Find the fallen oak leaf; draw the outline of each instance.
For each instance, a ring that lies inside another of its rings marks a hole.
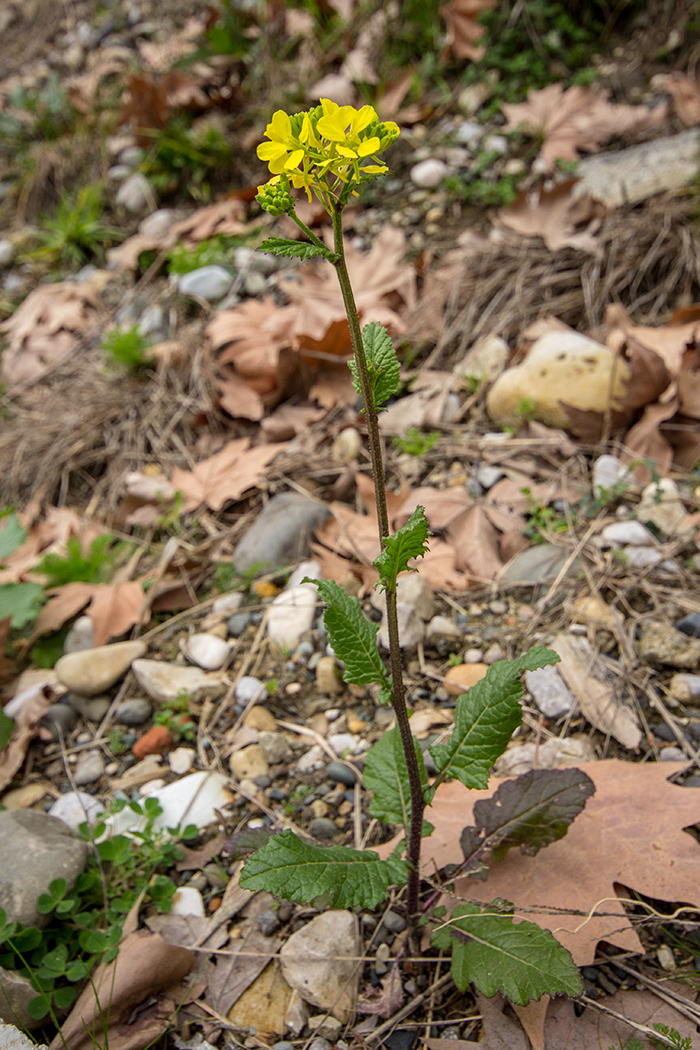
[[[40,613],[35,625],[35,637],[60,630],[63,625],[85,607],[93,625],[93,645],[102,646],[113,638],[123,635],[136,625],[142,622],[144,599],[144,591],[139,581],[120,583],[94,584],[79,582],[73,582],[48,591],[49,600]]]
[[[494,8],[496,0],[450,0],[439,8],[440,13],[446,24],[447,29],[445,48],[457,57],[477,61],[485,54],[485,47],[479,43],[486,29],[477,20],[482,11]]]
[[[509,207],[500,209],[496,216],[498,224],[525,236],[541,236],[549,250],[554,252],[567,247],[598,256],[602,255],[602,248],[595,236],[600,227],[606,209],[586,196],[575,198],[571,191],[578,179],[569,179],[549,189],[540,187],[530,191],[521,191]]]
[[[507,118],[506,130],[515,130],[523,126],[531,133],[545,136],[540,154],[548,170],[552,170],[557,160],[578,161],[580,151],[597,152],[603,143],[614,137],[644,131],[664,123],[668,117],[668,107],[665,103],[651,109],[645,106],[618,105],[608,102],[608,94],[605,89],[575,85],[567,89],[561,84],[552,84],[540,90],[529,90],[526,103],[503,104],[502,108]]]
[[[177,491],[182,492],[186,510],[192,511],[205,504],[217,512],[228,500],[237,501],[249,489],[258,485],[264,476],[265,469],[272,459],[286,447],[286,443],[267,444],[250,448],[250,438],[240,438],[227,443],[220,452],[196,465],[191,472],[176,467],[172,474],[171,483]]]

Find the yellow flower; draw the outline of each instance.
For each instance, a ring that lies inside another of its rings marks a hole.
[[[257,156],[268,163],[270,171],[274,174],[278,174],[283,171],[288,171],[298,167],[304,156],[304,150],[300,145],[299,140],[293,135],[290,117],[286,112],[279,110],[273,116],[272,121],[268,125],[265,133],[271,141],[267,143],[261,143],[257,148]]]

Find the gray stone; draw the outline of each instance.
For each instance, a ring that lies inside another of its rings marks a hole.
[[[151,338],[158,341],[164,340],[167,336],[168,323],[163,308],[157,304],[153,304],[146,308],[142,314],[138,322],[138,333],[145,338]]]
[[[428,624],[426,630],[426,642],[435,644],[449,642],[457,642],[461,641],[463,634],[461,628],[446,616],[438,615],[432,618]]]
[[[669,746],[661,749],[659,753],[659,760],[663,762],[681,762],[686,761],[688,757],[679,747],[673,746]]]
[[[75,709],[71,706],[67,704],[58,703],[51,706],[46,713],[40,720],[40,725],[49,730],[54,740],[58,740],[62,736],[66,736],[70,731],[75,723],[77,716]]]
[[[67,694],[68,703],[84,718],[88,721],[99,723],[105,716],[110,706],[111,700],[107,697],[88,698],[79,696],[76,694]]]
[[[104,812],[104,805],[97,799],[87,793],[71,791],[59,797],[51,806],[48,815],[61,821],[73,831],[77,831],[81,824],[86,822],[90,824],[96,823],[98,816]]]
[[[104,773],[104,758],[101,752],[97,750],[91,750],[81,754],[74,772],[74,776],[75,784],[79,787],[94,783],[100,779]]]
[[[275,646],[283,651],[291,652],[296,648],[304,634],[312,628],[316,608],[317,590],[315,584],[301,584],[279,594],[269,606],[267,625],[268,637]]]
[[[138,166],[144,158],[144,152],[142,148],[137,146],[128,146],[120,152],[118,159],[120,163],[131,168]]]
[[[0,905],[6,913],[8,922],[16,921],[25,926],[44,926],[49,918],[39,913],[36,906],[37,898],[47,891],[52,880],[63,877],[71,888],[78,875],[84,870],[87,854],[87,844],[74,837],[65,824],[51,816],[32,810],[25,809],[0,812]]]
[[[68,632],[64,642],[64,654],[92,649],[94,646],[94,634],[93,625],[91,617],[87,615],[78,617]]]
[[[215,264],[211,264],[191,271],[182,275],[177,281],[177,289],[180,294],[193,296],[208,302],[217,300],[222,298],[230,288],[233,278],[231,273],[222,266]]]
[[[216,614],[228,616],[234,613],[239,609],[243,602],[243,594],[240,590],[231,593],[223,595],[215,600],[212,606],[212,612]]]
[[[640,656],[655,666],[669,666],[693,671],[700,666],[700,640],[688,636],[671,625],[658,620],[646,620],[640,626],[637,645]]]
[[[37,997],[37,991],[32,988],[30,979],[17,971],[13,971],[0,967],[0,1022],[14,1022],[29,1031],[42,1026],[42,1022],[32,1019],[29,1013],[28,1007],[31,1000]],[[4,1024],[0,1023],[0,1050],[6,1050],[6,1045],[3,1039]],[[25,1043],[31,1050],[35,1050],[33,1043]]]
[[[399,644],[402,649],[410,650],[416,648],[423,640],[425,633],[425,625],[414,606],[405,602],[397,601],[397,615],[399,639]],[[387,619],[384,615],[377,636],[378,644],[385,649],[389,650],[389,632]]]
[[[546,717],[556,719],[572,711],[575,705],[575,700],[564,680],[556,667],[550,665],[531,671],[526,671],[524,677],[526,686],[538,708]]]
[[[316,817],[310,823],[308,829],[310,834],[315,838],[322,840],[330,840],[338,833],[338,829],[331,819],[324,817]]]
[[[307,1002],[323,1011],[327,1011],[343,1023],[349,1021],[354,1011],[357,995],[358,969],[354,960],[359,955],[359,940],[356,917],[349,911],[333,910],[317,915],[307,924],[290,936],[279,952],[282,974],[287,983]]]
[[[0,1047],[3,1050],[48,1050],[47,1044],[37,1044],[29,1040],[25,1034],[21,1032],[12,1024],[8,1024],[0,1023]],[[24,1027],[28,1028],[29,1026],[25,1024]]]
[[[589,196],[611,207],[634,204],[660,192],[676,191],[691,183],[696,177],[700,168],[698,147],[700,140],[698,129],[692,128],[678,134],[661,138],[628,148],[585,157],[578,165],[576,186],[573,192],[574,197]]]
[[[657,482],[652,483],[643,490],[640,503],[637,509],[637,519],[642,522],[650,522],[654,525],[667,537],[674,537],[682,523],[688,516],[675,481],[669,478],[662,478]]]
[[[246,274],[244,280],[244,289],[247,296],[251,297],[255,297],[264,293],[267,283],[264,275],[257,271],[253,270]]]
[[[606,526],[601,533],[601,538],[607,546],[618,547],[624,546],[647,547],[654,547],[656,542],[655,538],[648,528],[639,521],[629,520],[614,522]]]
[[[137,214],[145,211],[152,206],[154,198],[153,192],[145,176],[141,172],[136,172],[128,177],[121,185],[116,195],[116,204],[133,214]]]
[[[107,174],[109,178],[116,182],[124,182],[131,174],[132,168],[123,164],[117,164],[109,167]]]
[[[263,751],[267,763],[272,766],[279,765],[290,762],[293,756],[292,749],[289,742],[282,734],[271,731],[259,731],[259,743]]]
[[[502,156],[508,153],[509,147],[507,137],[496,134],[492,134],[483,139],[482,148],[485,152],[495,152]]]
[[[498,468],[488,465],[483,465],[476,471],[476,478],[482,488],[487,491],[495,485],[500,479],[504,477],[504,473]]]
[[[145,237],[150,238],[155,240],[159,240],[168,233],[173,225],[180,217],[174,209],[164,209],[157,209],[150,215],[143,219],[138,228],[138,233]]]
[[[597,458],[593,467],[593,494],[596,499],[606,498],[615,487],[625,480],[628,474],[628,469],[617,456],[605,454]]]
[[[404,917],[392,911],[388,911],[383,918],[382,922],[383,924],[389,932],[395,935],[403,932],[406,928],[407,923]]]
[[[145,723],[151,717],[152,711],[152,706],[149,700],[141,698],[137,698],[125,702],[119,705],[114,713],[114,721],[120,723],[130,726],[139,726]]]
[[[233,559],[238,572],[248,572],[255,567],[258,575],[272,568],[287,564],[309,554],[308,540],[313,531],[325,522],[329,513],[325,506],[297,493],[288,492],[273,497],[267,504],[257,519],[238,544],[234,552]]]
[[[553,582],[558,575],[569,555],[568,550],[549,544],[542,544],[528,549],[516,555],[505,565],[498,578],[498,585],[503,589],[514,587],[532,587]],[[567,571],[567,576],[574,576],[581,570],[581,560],[576,558]]]
[[[182,650],[187,658],[205,670],[217,670],[221,668],[228,658],[231,651],[229,643],[216,635],[205,633],[196,633],[185,639],[182,645]]]
[[[455,140],[461,145],[469,147],[475,146],[481,139],[484,134],[484,127],[475,121],[465,120],[457,127],[455,134]]]
[[[66,654],[56,662],[55,671],[60,682],[68,689],[81,696],[94,696],[107,691],[126,673],[133,661],[144,654],[147,648],[143,641],[129,641]]]
[[[347,787],[353,787],[357,779],[357,773],[351,766],[346,763],[338,761],[331,761],[328,766],[326,772],[329,779],[339,783]]]
[[[147,659],[134,660],[132,669],[141,688],[153,699],[163,703],[176,699],[184,691],[193,702],[209,697],[218,697],[226,690],[226,683],[220,678],[206,673],[199,668],[174,664],[166,662]]]
[[[237,612],[230,616],[227,621],[227,629],[229,637],[239,637],[244,632],[250,621],[250,614],[245,612]]]
[[[669,691],[674,698],[685,703],[692,703],[700,699],[700,675],[685,673],[680,673],[674,674],[669,684]]]
[[[242,704],[247,704],[256,697],[261,698],[265,693],[264,685],[261,680],[256,677],[245,675],[240,678],[235,687],[234,696],[237,701]]]

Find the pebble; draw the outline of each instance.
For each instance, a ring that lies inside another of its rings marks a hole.
[[[225,691],[226,685],[222,679],[210,676],[200,668],[147,659],[136,659],[131,666],[140,687],[152,698],[163,704],[175,699],[185,691],[193,702],[209,697],[219,696]]]
[[[615,547],[628,546],[655,547],[656,541],[652,533],[639,521],[630,520],[611,523],[604,528],[601,533],[601,538],[605,545]]]
[[[308,829],[309,833],[315,838],[323,840],[327,840],[331,839],[338,833],[338,829],[332,820],[324,817],[314,818],[309,824]]]
[[[86,649],[69,653],[61,657],[55,665],[55,672],[59,680],[67,689],[81,696],[94,696],[107,691],[125,674],[133,662],[143,655],[147,648],[143,641],[128,641],[91,649]]]
[[[99,815],[104,811],[104,804],[87,793],[71,791],[62,795],[53,803],[48,811],[49,815],[61,820],[73,830],[77,830],[81,824],[86,822],[90,824],[96,823]]]
[[[660,749],[659,758],[660,761],[677,762],[682,762],[687,760],[687,756],[679,747],[672,746]]]
[[[153,304],[145,309],[138,322],[138,333],[145,338],[150,338],[156,341],[163,341],[167,338],[168,330],[168,325],[163,308],[157,304]]]
[[[327,742],[337,755],[341,756],[346,753],[357,754],[367,749],[366,742],[361,740],[356,735],[349,733],[334,733],[328,735]]]
[[[288,740],[280,733],[273,731],[261,731],[259,734],[259,742],[264,754],[267,763],[272,766],[288,763],[292,759],[293,755],[291,747]]]
[[[222,298],[230,288],[233,280],[232,274],[225,268],[217,264],[211,264],[188,272],[179,277],[177,283],[177,289],[180,294],[193,296],[208,302],[215,301]]]
[[[557,719],[571,712],[575,706],[576,701],[558,670],[555,666],[547,666],[531,671],[526,671],[524,676],[525,684],[539,710],[548,718]]]
[[[637,517],[640,522],[651,522],[667,537],[674,536],[687,515],[677,484],[671,478],[661,478],[658,482],[654,482],[647,486],[642,492],[640,503],[637,508]]]
[[[318,745],[313,745],[308,751],[303,754],[297,762],[296,767],[298,771],[303,773],[314,772],[324,768],[326,764],[326,759],[324,750]]]
[[[248,727],[262,733],[263,732],[274,733],[277,727],[275,718],[267,708],[258,704],[251,709],[245,716],[243,724]]]
[[[165,752],[169,748],[173,741],[167,726],[155,725],[134,744],[132,748],[132,753],[139,761],[149,755],[159,755]]]
[[[137,698],[123,702],[118,706],[114,713],[114,721],[120,723],[130,726],[139,726],[145,723],[151,717],[152,711],[152,705],[148,700],[141,698]]]
[[[660,565],[664,560],[662,552],[652,547],[637,547],[629,546],[622,548],[625,565],[629,568],[637,568],[641,569],[656,565]]]
[[[214,614],[228,616],[236,612],[242,604],[243,600],[243,594],[239,590],[222,596],[216,599],[211,607]]]
[[[316,608],[317,590],[315,584],[301,584],[283,592],[274,599],[268,608],[267,632],[271,642],[283,651],[294,651],[304,634],[311,629]]]
[[[663,621],[647,620],[642,623],[639,630],[637,645],[641,657],[656,666],[669,666],[692,671],[700,666],[700,639],[692,638]]]
[[[456,129],[454,139],[461,145],[469,147],[473,147],[480,141],[484,134],[484,127],[475,121],[465,120],[460,123]]]
[[[233,753],[229,760],[229,767],[232,774],[239,782],[246,779],[253,780],[256,776],[269,775],[269,766],[261,744],[252,744],[247,747]]]
[[[483,650],[476,648],[470,648],[465,651],[463,658],[464,663],[468,664],[481,663],[483,662],[484,653]]]
[[[484,663],[457,664],[446,672],[444,685],[450,696],[459,696],[470,688],[484,677],[488,670],[488,665]]]
[[[410,171],[410,178],[414,185],[423,189],[433,189],[441,185],[442,181],[448,170],[445,162],[434,158],[429,158],[414,165]]]
[[[346,463],[350,463],[357,459],[362,448],[362,439],[358,429],[349,427],[342,430],[333,442],[332,451],[332,457],[337,462]]]
[[[6,268],[12,265],[15,253],[14,246],[8,239],[0,239],[0,268]]]
[[[495,134],[491,134],[484,138],[482,145],[483,150],[487,152],[494,152],[503,155],[507,154],[509,150],[508,139],[504,136]]]
[[[354,768],[348,764],[336,761],[331,761],[326,770],[326,774],[331,781],[339,783],[349,788],[353,787],[357,780],[357,774]]]
[[[500,599],[489,603],[489,609],[492,614],[499,616],[505,615],[508,611],[508,603]]]
[[[94,633],[92,620],[90,616],[85,615],[78,617],[68,632],[64,642],[64,654],[93,649],[94,645]]]
[[[700,675],[681,673],[674,674],[669,683],[668,687],[671,694],[674,698],[682,702],[688,703],[700,699]]]
[[[662,969],[668,972],[674,971],[677,967],[675,957],[671,948],[667,944],[662,944],[656,951],[657,958]]]
[[[41,719],[39,725],[47,729],[53,739],[58,740],[62,736],[66,736],[72,728],[76,720],[77,714],[73,707],[66,704],[59,703],[52,705]]]
[[[189,773],[195,763],[196,752],[194,748],[184,747],[178,747],[169,754],[168,759],[169,766],[172,771],[180,776]]]
[[[110,167],[107,172],[107,176],[114,182],[124,182],[131,174],[132,170],[129,166],[121,164],[117,164]]]
[[[245,612],[236,612],[229,617],[227,621],[227,628],[228,636],[235,638],[240,637],[246,629],[250,621],[250,614]]]
[[[256,677],[245,675],[240,678],[235,687],[234,694],[235,700],[242,704],[247,704],[255,698],[262,698],[266,692],[264,685],[261,680]]]
[[[231,647],[227,642],[213,634],[203,633],[196,633],[184,640],[181,646],[183,652],[187,658],[205,670],[218,670],[226,663],[231,651]]]
[[[675,623],[676,629],[691,637],[700,638],[700,613],[690,613]]]
[[[605,454],[597,458],[593,466],[593,494],[596,499],[605,499],[618,484],[625,479],[628,473],[628,469],[617,456]]]
[[[120,163],[131,168],[138,166],[144,158],[144,150],[138,146],[128,146],[120,152],[118,159]]]
[[[436,615],[428,623],[425,634],[426,642],[434,644],[452,641],[459,642],[462,638],[462,631],[459,626],[446,616]]]
[[[265,936],[271,936],[279,929],[281,924],[278,912],[269,909],[260,913],[257,918],[257,926],[259,931]]]
[[[134,214],[142,213],[151,207],[154,199],[153,191],[145,176],[140,171],[130,175],[121,185],[116,195],[116,204]]]
[[[170,230],[174,223],[178,221],[179,215],[174,209],[169,209],[163,208],[155,211],[141,221],[138,227],[138,233],[146,238],[158,241],[171,231]]]
[[[389,911],[384,916],[382,921],[384,926],[389,930],[389,932],[395,935],[403,932],[406,928],[407,923],[404,917],[393,911]]]
[[[344,686],[340,676],[340,670],[337,662],[335,658],[331,656],[322,656],[318,661],[316,668],[316,682],[317,688],[320,694],[329,696],[333,696],[343,692]]]
[[[566,549],[550,544],[541,544],[529,548],[513,557],[506,565],[499,575],[498,581],[501,588],[534,586],[551,583],[556,579],[568,557]],[[581,560],[577,557],[567,570],[565,578],[575,578],[581,572]]]
[[[182,916],[196,916],[201,918],[205,917],[204,901],[200,890],[193,886],[180,886],[173,896],[170,912],[172,914]]]
[[[79,758],[74,773],[74,779],[77,786],[79,787],[94,783],[100,779],[104,772],[104,759],[102,753],[96,750],[84,752]]]
[[[309,554],[308,539],[312,532],[323,524],[330,513],[323,504],[294,492],[287,492],[273,497],[266,505],[256,520],[239,542],[234,551],[233,561],[239,573],[247,572],[255,568],[259,575],[271,567],[276,568]]]

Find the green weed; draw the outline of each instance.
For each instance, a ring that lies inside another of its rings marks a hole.
[[[202,241],[192,248],[188,248],[180,244],[173,248],[167,255],[167,264],[169,272],[175,274],[184,274],[203,266],[213,264],[232,265],[235,249],[245,244],[248,238],[240,236],[232,236],[219,235]]]
[[[103,259],[105,248],[124,238],[121,231],[103,221],[103,202],[102,189],[97,184],[81,188],[75,197],[63,192],[55,213],[42,219],[36,234],[41,246],[30,253],[30,258],[44,259],[61,266],[78,267],[94,258]]]
[[[569,527],[569,522],[565,516],[550,505],[540,503],[532,497],[531,491],[527,486],[520,490],[527,498],[529,514],[528,520],[523,530],[523,534],[535,545],[541,544],[549,541],[551,535],[567,531]]]
[[[186,691],[181,691],[176,698],[163,704],[154,717],[154,723],[166,727],[175,741],[178,742],[184,740],[193,742],[196,738],[196,724],[189,715],[190,696]]]
[[[141,167],[158,193],[163,196],[169,196],[185,189],[193,199],[200,201],[210,200],[213,177],[229,170],[232,158],[231,146],[220,128],[204,117],[192,125],[187,117],[179,116],[171,119],[164,129],[152,131],[153,143]]]
[[[415,427],[409,427],[404,436],[397,436],[392,438],[392,443],[400,452],[414,456],[419,457],[424,455],[433,448],[440,436],[440,431],[433,431],[426,433]]]
[[[47,586],[58,587],[74,582],[83,582],[96,584],[108,582],[113,572],[116,559],[128,545],[116,541],[114,536],[107,534],[94,538],[85,554],[80,539],[76,536],[70,537],[66,543],[66,555],[51,553],[44,555],[35,571],[47,577]]]
[[[9,617],[11,629],[19,630],[36,620],[43,600],[43,589],[40,584],[28,582],[26,583],[8,583],[0,585],[0,621]],[[22,526],[13,509],[9,509],[0,513],[0,564],[20,547],[27,535],[27,530]]]
[[[113,363],[132,372],[137,373],[151,367],[153,363],[147,352],[150,345],[149,341],[139,332],[138,325],[134,325],[128,328],[115,327],[104,334],[102,338],[102,348],[107,358]]]

